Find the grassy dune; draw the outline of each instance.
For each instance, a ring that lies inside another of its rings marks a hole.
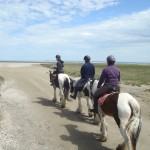
[[[150,85],[150,65],[146,65],[130,64],[117,64],[117,67],[120,69],[121,73],[121,80],[126,84],[137,85],[139,86],[143,84]],[[64,69],[67,74],[74,76],[80,76],[80,69],[83,64],[84,63],[65,63],[65,65]],[[102,69],[107,65],[105,64],[97,63],[93,64],[95,65],[96,73],[95,78],[98,78],[100,76]],[[52,63],[50,64],[41,64],[42,66],[50,68],[50,67],[54,67],[56,63]]]

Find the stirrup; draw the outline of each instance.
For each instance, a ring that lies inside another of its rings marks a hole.
[[[71,94],[70,97],[76,100],[76,96],[74,95],[72,96]]]
[[[89,110],[91,111],[89,112],[98,113],[98,110],[94,108]]]

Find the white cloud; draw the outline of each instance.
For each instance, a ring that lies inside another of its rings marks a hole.
[[[68,0],[70,1],[62,0],[33,0],[25,0],[27,1],[19,0],[1,0],[0,3],[0,20],[6,18],[4,19],[9,19],[13,21],[17,20],[25,21],[21,23],[25,23],[32,20],[36,21],[45,19],[46,20],[50,20],[51,22],[54,18],[55,19],[57,23],[66,22],[71,20],[76,16],[81,16],[85,15],[85,11],[86,12],[90,13],[92,11],[99,10],[105,7],[115,5],[117,4],[117,0],[100,0],[102,1],[96,0]]]
[[[87,44],[87,39],[88,41],[89,39],[88,44],[93,46],[92,42],[98,46],[102,46],[107,47],[105,46],[112,45],[117,46],[128,44],[137,44],[145,42],[147,43],[150,42],[150,10],[146,10],[138,13],[125,16],[121,16],[118,18],[114,18],[109,20],[94,24],[81,25],[81,26],[66,28],[62,28],[58,26],[52,26],[50,22],[42,22],[37,24],[23,25],[22,27],[18,21],[14,22],[8,21],[4,22],[0,25],[1,31],[1,35],[5,35],[4,36],[2,36],[10,39],[15,37],[14,41],[18,38],[19,43],[20,42],[22,38],[22,42],[29,42],[35,44],[39,39],[39,43],[43,43],[48,44],[53,42],[58,43],[62,43],[61,41],[65,42],[73,43],[75,42],[84,44],[84,42]],[[2,41],[7,40],[3,38]],[[86,36],[86,41],[84,41],[84,40]],[[8,43],[10,41],[7,39]]]
[[[35,1],[29,0],[24,1],[22,0],[0,0],[0,33],[3,37],[2,41],[12,43],[16,43],[21,41],[24,42],[29,41],[33,42],[35,38],[35,42],[39,38],[38,35],[44,38],[43,40],[45,41],[45,37],[50,37],[46,34],[49,34],[51,38],[51,36],[55,34],[55,32],[61,37],[62,37],[63,29],[59,28],[59,29],[56,28],[54,33],[54,28],[58,26],[61,26],[62,23],[71,21],[72,20],[76,17],[78,16],[79,18],[93,11],[98,10],[105,7],[115,5],[117,4],[117,0],[106,0],[108,1],[100,0],[102,1],[96,0],[72,0],[68,1],[64,0],[33,0]],[[18,41],[15,40],[18,38]],[[14,42],[11,41],[14,39]],[[71,29],[67,30],[70,31]]]
[[[107,2],[103,0],[99,1],[100,0],[68,0],[70,1],[62,0],[33,0],[35,1],[29,0],[24,1],[22,0],[0,0],[0,34],[4,36],[2,41],[7,42],[9,38],[10,40],[14,38],[16,40],[16,35],[14,35],[17,30],[17,34],[18,38],[24,38],[25,37],[29,35],[32,41],[32,36],[37,36],[39,32],[41,35],[41,33],[45,34],[45,32],[49,33],[53,32],[54,25],[55,26],[61,26],[62,23],[71,21],[72,20],[76,17],[84,16],[85,15],[85,11],[89,13],[94,10],[98,10],[105,7],[117,4],[117,0],[111,1],[113,0],[107,0]],[[18,32],[21,31],[20,33]],[[37,38],[39,37],[34,37]],[[28,41],[30,40],[29,38]]]
[[[114,49],[118,52],[123,51],[131,50],[142,49],[142,48],[146,49],[150,48],[150,9],[136,13],[128,15],[121,16],[100,22],[93,22],[89,24],[69,26],[62,26],[76,19],[81,18],[86,15],[94,11],[99,10],[105,7],[118,5],[118,0],[68,0],[70,1],[62,0],[33,0],[35,1],[29,0],[24,1],[22,0],[0,0],[0,45],[16,45],[20,46],[25,45],[30,49],[29,46],[38,46],[35,48],[43,49],[43,47],[47,47],[51,49],[79,50],[86,49],[90,54],[90,50],[96,51],[101,50],[116,52],[112,50]]]

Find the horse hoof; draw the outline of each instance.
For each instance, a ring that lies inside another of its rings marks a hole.
[[[81,112],[80,111],[76,111],[77,114],[81,114]]]
[[[115,149],[118,150],[127,150],[125,148],[125,144],[123,143],[124,144],[119,144],[117,148]]]
[[[72,99],[68,98],[67,97],[67,101],[72,101]]]
[[[61,108],[65,108],[65,105],[61,105]]]
[[[54,99],[51,101],[55,102],[58,100]]]
[[[93,113],[91,112],[89,112],[88,115],[89,117],[93,117]]]
[[[94,120],[93,123],[95,125],[99,125],[100,121],[98,120]]]
[[[81,114],[82,112],[80,109],[76,109],[76,112],[77,114]]]
[[[95,139],[101,142],[106,142],[107,141],[107,137],[104,136],[102,137],[97,138]]]

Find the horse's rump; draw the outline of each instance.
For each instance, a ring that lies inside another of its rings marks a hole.
[[[70,79],[66,77],[66,79],[64,81],[64,92],[63,90],[65,98],[67,98],[69,92],[70,86]]]

